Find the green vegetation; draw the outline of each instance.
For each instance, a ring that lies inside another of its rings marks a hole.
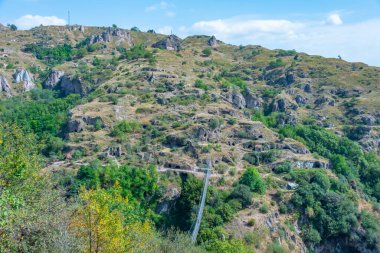
[[[141,130],[141,124],[135,121],[131,121],[123,120],[121,121],[119,121],[111,131],[110,135],[114,137],[116,137],[120,139],[124,137],[127,134],[134,133],[140,130]]]
[[[202,50],[202,52],[203,56],[207,57],[211,56],[212,52],[211,48],[206,48]]]
[[[148,59],[150,63],[152,63],[156,62],[155,56],[154,55],[152,51],[147,50],[145,46],[143,44],[139,44],[127,49],[122,47],[118,47],[117,49],[121,54],[120,59],[134,60],[139,59]]]
[[[266,187],[264,182],[259,174],[257,169],[254,167],[249,167],[242,176],[239,181],[240,184],[247,185],[252,192],[256,192],[260,194],[264,194],[266,190]]]
[[[65,61],[70,61],[74,59],[79,59],[84,57],[87,53],[87,47],[86,49],[88,39],[79,43],[74,47],[68,44],[64,44],[53,47],[46,47],[42,45],[38,44],[26,44],[24,50],[24,51],[28,53],[32,53],[36,58],[40,60],[44,60],[47,64],[54,65],[62,63]]]
[[[34,133],[41,144],[42,153],[48,156],[62,155],[62,151],[64,144],[59,137],[67,123],[70,109],[80,102],[80,95],[73,94],[63,98],[58,97],[54,91],[36,89],[30,92],[30,97],[15,97],[0,102],[0,117],[3,122],[12,122],[18,125],[25,132]]]
[[[18,29],[16,25],[14,24],[7,24],[7,27],[9,27],[11,31],[16,31]]]
[[[317,126],[304,126],[298,125],[296,126],[286,126],[280,129],[280,133],[287,137],[299,140],[307,145],[310,150],[318,154],[331,160],[332,164],[332,170],[338,174],[345,176],[349,180],[356,181],[359,185],[363,185],[363,190],[368,194],[380,200],[380,195],[377,190],[380,186],[380,161],[376,155],[371,153],[364,153],[359,144],[344,137],[340,137]]]
[[[195,87],[207,91],[212,89],[212,87],[206,84],[206,82],[205,84],[203,80],[197,79],[195,82]]]

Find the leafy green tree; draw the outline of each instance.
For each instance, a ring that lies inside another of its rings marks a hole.
[[[258,171],[255,167],[251,167],[247,169],[242,176],[239,181],[239,183],[245,185],[249,187],[251,191],[256,192],[262,194],[264,194],[266,190],[266,186],[264,181],[261,177]]]

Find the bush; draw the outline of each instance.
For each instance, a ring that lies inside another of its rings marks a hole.
[[[204,82],[203,80],[197,79],[195,82],[195,87],[198,88],[199,88],[206,91],[209,90],[211,90],[211,87],[205,83]]]
[[[121,120],[123,121],[118,122],[111,132],[110,135],[114,137],[121,137],[125,134],[132,133],[137,131],[142,128],[141,127],[140,123],[133,121]]]
[[[203,55],[203,56],[207,57],[211,56],[212,52],[210,48],[206,48],[202,51]]]
[[[222,118],[214,118],[210,120],[208,124],[211,129],[213,130],[217,128],[218,128],[223,125],[224,121]]]
[[[244,208],[252,204],[252,200],[253,196],[251,192],[249,187],[245,185],[241,185],[241,184],[237,186],[236,186],[231,193],[230,196],[231,199],[238,199],[241,203]]]
[[[14,24],[8,24],[7,26],[9,27],[11,31],[16,31],[18,29],[16,25]]]
[[[285,65],[285,64],[281,58],[277,58],[276,60],[270,62],[268,68],[269,69],[274,69]]]
[[[279,174],[280,173],[288,173],[292,170],[292,166],[291,162],[287,161],[277,166],[273,169],[274,172]]]
[[[267,213],[268,213],[269,209],[267,205],[263,204],[265,205],[262,205],[259,209],[260,213],[264,213],[262,214]]]
[[[266,190],[266,187],[264,182],[260,175],[255,167],[251,167],[246,170],[246,171],[242,176],[239,181],[239,183],[245,185],[249,187],[249,188],[252,192],[256,192],[260,194],[264,194]]]
[[[251,227],[255,225],[256,224],[256,220],[253,218],[251,219],[247,222],[247,225]]]

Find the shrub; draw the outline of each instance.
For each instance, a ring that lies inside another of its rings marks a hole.
[[[202,51],[203,55],[203,56],[207,57],[211,56],[212,52],[210,48],[206,48]]]
[[[290,161],[287,161],[275,167],[273,170],[275,173],[289,173],[292,169],[292,165]]]
[[[231,193],[230,196],[231,199],[236,199],[240,200],[241,203],[244,208],[252,204],[252,200],[253,196],[251,192],[249,187],[245,185],[243,185],[239,184],[241,185],[236,186]]]
[[[269,209],[267,205],[263,204],[265,205],[262,205],[259,209],[260,213],[268,213]]]
[[[123,121],[118,122],[111,132],[110,135],[114,137],[120,137],[124,135],[124,134],[136,132],[137,130],[141,129],[141,127],[140,123],[133,121],[121,120]]]
[[[210,120],[208,124],[211,129],[213,130],[217,128],[218,128],[223,125],[224,121],[222,118],[214,118]]]
[[[251,218],[247,223],[247,225],[251,227],[255,225],[256,224],[256,220],[253,218]]]
[[[272,69],[280,67],[285,65],[285,64],[281,58],[277,58],[276,60],[270,62],[268,68],[268,69]]]
[[[211,90],[211,87],[205,83],[204,82],[203,80],[197,79],[195,82],[195,87],[198,88],[205,90],[205,91],[210,90]]]

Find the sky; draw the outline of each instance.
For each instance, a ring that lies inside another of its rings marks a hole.
[[[173,33],[183,38],[190,35],[215,35],[218,39],[230,44],[241,45],[259,45],[272,49],[294,49],[300,52],[328,57],[336,57],[340,56],[346,61],[360,61],[375,66],[380,66],[380,0],[314,0],[310,1],[300,0],[194,0],[140,0],[136,1],[124,0],[0,0],[0,23],[5,24],[11,23],[16,25],[21,29],[28,29],[41,24],[46,25],[64,25],[68,23],[68,11],[70,11],[70,24],[76,24],[96,26],[109,26],[113,24],[126,29],[136,26],[143,31],[153,29],[157,32],[167,34]]]

